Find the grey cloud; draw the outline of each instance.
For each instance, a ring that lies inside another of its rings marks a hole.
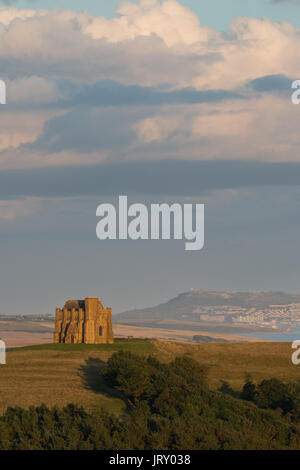
[[[248,86],[253,90],[259,92],[267,92],[274,93],[274,92],[291,94],[291,85],[294,79],[285,76],[281,74],[274,74],[276,75],[271,75],[260,77],[248,82]]]
[[[62,116],[56,117],[48,121],[42,134],[33,144],[25,145],[24,148],[49,152],[59,152],[65,150],[75,150],[78,152],[91,152],[103,149],[114,149],[121,146],[128,146],[135,138],[135,133],[130,128],[130,122],[134,121],[137,117],[132,116],[127,110],[123,109],[102,111],[96,110],[88,110],[72,111]]]
[[[133,152],[133,147],[138,151],[143,151],[144,147],[156,144],[150,143],[138,142],[134,125],[146,118],[153,115],[156,106],[163,104],[190,104],[216,102],[241,96],[234,92],[220,90],[200,92],[193,89],[185,89],[172,92],[162,92],[150,88],[124,86],[113,82],[100,82],[91,87],[79,86],[83,93],[69,91],[72,96],[73,110],[63,115],[55,117],[47,121],[42,133],[34,143],[23,145],[20,150],[54,153],[69,150],[81,153],[87,153],[105,149],[111,151],[118,149],[123,153]],[[168,145],[168,151],[172,151],[170,140],[166,138],[163,142],[159,142],[159,148],[161,152]],[[181,130],[177,130],[178,136]]]
[[[102,80],[91,83],[80,83],[69,80],[50,80],[49,83],[56,87],[59,100],[47,103],[38,103],[36,99],[32,104],[28,101],[19,103],[15,99],[12,103],[8,100],[7,108],[12,109],[69,109],[73,107],[94,108],[92,107],[135,106],[160,106],[165,105],[188,104],[215,103],[228,100],[243,99],[251,99],[253,92],[270,93],[291,93],[291,83],[295,80],[281,74],[259,77],[247,82],[242,86],[235,90],[224,90],[220,89],[204,90],[200,90],[190,87],[172,90],[172,84],[166,84],[160,87],[156,87],[135,85],[127,85],[111,80]],[[8,95],[11,89],[8,86]]]
[[[284,185],[289,186],[300,186],[300,163],[270,163],[254,161],[195,161],[161,160],[154,161],[115,163],[85,166],[38,168],[0,171],[0,198],[4,199],[28,197],[39,197],[46,198],[59,197],[108,196],[121,194],[136,195],[145,195],[194,196],[201,195],[213,190],[221,189]]]
[[[81,85],[65,83],[60,84],[61,89],[70,87],[72,97],[68,100],[63,101],[63,105],[70,105],[83,104],[93,106],[97,106],[148,105],[183,104],[203,103],[219,101],[227,99],[242,98],[241,94],[234,91],[222,90],[214,90],[200,91],[193,88],[187,88],[171,91],[163,91],[154,87],[143,87],[138,85],[128,86],[109,80],[99,81],[91,85]]]
[[[74,107],[84,107],[133,106],[153,106],[179,104],[194,104],[220,102],[224,100],[237,99],[246,99],[247,95],[239,91],[231,90],[199,90],[189,87],[174,90],[170,90],[172,84],[166,84],[161,87],[155,87],[135,85],[127,85],[111,80],[102,80],[91,84],[87,83],[80,83],[69,80],[53,80],[48,82],[56,87],[60,99],[49,103],[31,103],[27,101],[24,103],[19,103],[15,100],[11,105],[8,99],[7,107],[11,109],[34,109],[38,108],[49,109],[62,109]],[[10,90],[8,86],[8,95]]]
[[[224,90],[220,89],[206,90],[200,90],[190,87],[183,88],[169,91],[164,88],[171,87],[171,83],[163,88],[157,87],[145,87],[137,85],[126,85],[110,80],[98,81],[92,84],[80,84],[66,80],[58,82],[58,90],[65,98],[52,106],[73,106],[77,105],[96,106],[135,106],[139,105],[148,106],[180,104],[195,104],[219,102],[224,100],[241,99],[251,99],[251,91],[260,92],[268,92],[291,93],[291,84],[295,79],[286,76],[282,74],[275,74],[259,77],[247,82],[236,90]]]

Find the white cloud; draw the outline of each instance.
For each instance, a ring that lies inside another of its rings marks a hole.
[[[211,88],[231,88],[237,86],[245,81],[264,76],[281,73],[290,76],[297,76],[299,70],[298,66],[300,58],[300,29],[286,23],[275,23],[266,18],[260,19],[255,19],[243,17],[232,20],[232,36],[231,41],[228,37],[220,42],[215,47],[215,51],[222,55],[222,60],[206,65],[205,72],[202,76],[195,77],[193,83],[198,86],[205,86]]]
[[[29,9],[20,9],[13,7],[1,7],[0,10],[0,21],[3,25],[7,26],[12,22],[17,19],[27,19],[33,17],[37,15],[46,15],[47,11],[46,10],[42,10],[38,11]]]
[[[139,36],[150,36],[155,34],[160,38],[170,47],[179,44],[189,45],[208,40],[209,28],[201,28],[198,16],[188,8],[173,0],[167,0],[161,3],[154,0],[142,0],[137,4],[127,2],[123,3],[117,8],[116,12],[121,17],[110,20],[103,18],[96,18],[83,26],[83,31],[95,38],[105,38],[110,42],[118,42],[130,39],[134,39]]]
[[[93,163],[107,159],[162,158],[174,157],[192,159],[223,158],[281,160],[298,160],[300,107],[292,106],[288,97],[260,96],[253,95],[246,100],[225,100],[214,103],[158,105],[149,109],[140,105],[140,111],[133,116],[123,105],[109,112],[107,108],[83,115],[79,108],[59,121],[62,110],[46,110],[46,105],[60,100],[63,96],[57,84],[62,79],[88,83],[107,79],[129,84],[166,87],[172,89],[195,87],[201,90],[235,90],[249,80],[278,73],[297,78],[300,55],[300,30],[287,23],[275,23],[267,19],[238,18],[233,21],[230,35],[204,27],[192,11],[175,0],[141,0],[137,3],[125,2],[117,9],[118,17],[108,19],[70,10],[26,10],[4,7],[0,9],[0,59],[8,86],[8,100],[10,104],[26,106],[38,105],[40,109],[28,111],[25,119],[24,111],[1,111],[0,148],[0,168],[88,163]],[[98,140],[102,138],[105,144],[96,151]],[[99,134],[98,119],[100,129],[110,130]],[[122,136],[122,146],[115,145]],[[52,142],[61,144],[53,150]]]
[[[267,19],[238,18],[233,20],[231,33],[226,35],[201,25],[197,15],[175,0],[142,0],[138,3],[124,2],[118,7],[117,12],[120,16],[109,19],[93,16],[87,13],[78,13],[71,10],[24,10],[6,7],[0,8],[0,58],[8,61],[5,65],[8,77],[10,73],[16,73],[16,66],[13,60],[21,62],[17,68],[21,74],[22,68],[32,67],[32,75],[44,75],[49,78],[56,76],[77,78],[83,80],[106,78],[118,79],[126,83],[155,84],[166,82],[173,83],[178,86],[193,86],[209,88],[231,88],[246,80],[261,76],[283,72],[287,75],[293,76],[298,73],[298,65],[300,57],[300,40],[299,29],[287,23],[275,23]]]

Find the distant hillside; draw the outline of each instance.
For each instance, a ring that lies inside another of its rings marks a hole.
[[[214,314],[214,307],[218,310],[222,307],[228,307],[248,309],[253,308],[257,308],[261,309],[269,307],[271,305],[285,305],[295,303],[300,303],[300,295],[294,295],[281,292],[226,292],[208,291],[191,289],[190,291],[181,294],[167,302],[151,308],[139,309],[124,312],[120,314],[114,315],[114,321],[130,319],[142,320],[149,319],[192,319],[201,311],[201,307],[212,307],[210,314]]]

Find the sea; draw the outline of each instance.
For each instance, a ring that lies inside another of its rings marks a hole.
[[[243,334],[239,336],[262,339],[263,339],[271,341],[280,342],[292,342],[296,340],[300,340],[300,329],[299,327],[297,328],[291,328],[291,330],[287,332],[262,333],[260,334]]]

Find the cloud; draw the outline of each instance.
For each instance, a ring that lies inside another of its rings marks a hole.
[[[36,199],[32,198],[26,198],[22,200],[0,200],[0,220],[9,221],[13,221],[13,220],[27,217],[35,213],[39,209],[40,205],[40,201]]]
[[[233,90],[200,90],[190,87],[175,89],[166,90],[151,86],[145,87],[137,85],[127,85],[109,80],[105,80],[90,84],[79,84],[67,82],[63,84],[63,88],[71,90],[71,96],[65,100],[59,100],[58,106],[62,105],[67,106],[73,105],[98,106],[150,106],[180,104],[190,104],[214,102],[231,99],[240,99],[244,97],[241,92]]]
[[[24,144],[34,143],[42,132],[45,121],[51,117],[49,111],[40,110],[32,112],[32,111],[23,109],[17,113],[6,108],[3,111],[1,108],[0,117],[0,156],[2,151],[12,151],[12,149],[16,149]]]
[[[148,36],[155,35],[163,40],[167,46],[171,47],[177,44],[191,45],[197,43],[207,41],[211,30],[205,27],[200,27],[199,17],[189,9],[178,2],[174,0],[166,0],[162,2],[155,0],[140,0],[138,4],[130,2],[125,2],[120,4],[116,11],[120,18],[115,18],[112,20],[107,20],[103,18],[95,18],[87,24],[85,24],[83,30],[94,38],[105,38],[112,43],[135,38],[139,36]]]
[[[158,106],[178,104],[190,104],[216,102],[232,99],[240,99],[247,98],[246,93],[241,90],[200,90],[190,87],[174,89],[169,85],[165,84],[163,88],[157,87],[134,85],[127,85],[110,80],[97,81],[93,83],[83,83],[70,80],[53,80],[35,76],[7,80],[7,105],[9,109],[27,108],[36,109],[36,108],[63,109],[80,106],[85,108],[100,106],[104,107],[119,106]]]
[[[137,3],[127,2],[120,5],[117,16],[110,19],[67,10],[27,10],[4,7],[0,9],[0,59],[7,83],[8,101],[5,111],[1,108],[0,120],[3,124],[0,133],[0,169],[91,164],[107,161],[121,162],[141,159],[228,160],[298,161],[300,115],[298,107],[290,105],[290,77],[297,77],[300,54],[300,38],[299,29],[287,23],[275,23],[267,19],[237,18],[233,20],[231,31],[227,34],[205,27],[193,12],[174,0],[142,0]],[[9,125],[4,122],[9,113]],[[23,119],[27,111],[29,119]]]
[[[121,4],[117,11],[120,16],[109,19],[69,10],[25,10],[14,8],[0,8],[0,58],[7,77],[11,79],[28,74],[29,68],[32,75],[43,76],[49,78],[65,78],[92,81],[107,79],[133,84],[153,86],[163,83],[171,83],[178,88],[191,87],[201,89],[231,89],[246,81],[259,76],[279,74],[284,70],[286,75],[293,76],[297,74],[297,64],[300,56],[299,47],[299,29],[287,23],[275,23],[267,19],[237,18],[233,20],[231,32],[227,34],[202,26],[196,14],[174,0],[157,1],[141,0],[138,4],[129,2]],[[78,57],[80,57],[80,67],[78,67]]]
[[[42,150],[49,153],[60,152],[66,150],[70,150],[78,152],[87,152],[100,151],[103,149],[109,149],[111,150],[122,147],[127,148],[133,142],[135,135],[130,126],[130,121],[137,118],[124,108],[116,110],[102,110],[94,109],[88,110],[74,111],[52,119],[47,122],[41,136],[28,148],[34,150]]]
[[[248,99],[255,97],[253,92],[291,94],[291,85],[295,78],[289,78],[282,74],[277,74],[257,78],[247,81],[235,89],[229,90],[225,89],[201,90],[191,87],[173,89],[171,84],[166,84],[162,86],[151,86],[129,85],[111,80],[103,80],[89,83],[63,79],[57,80],[34,76],[20,78],[6,81],[8,98],[7,108],[12,109],[24,108],[31,109],[43,108],[54,109],[65,109],[79,106],[87,108],[91,107],[134,106],[160,106],[182,104],[218,103],[222,101]]]
[[[286,94],[291,94],[291,85],[294,79],[287,77],[282,74],[274,74],[276,75],[271,75],[257,78],[251,81],[249,84],[253,90],[260,92],[280,92]]]
[[[21,77],[14,80],[9,80],[6,82],[7,88],[7,96],[8,106],[16,105],[22,107],[27,106],[27,108],[37,106],[41,107],[49,103],[58,101],[61,97],[60,93],[55,82],[46,78],[37,76],[27,76],[25,77]]]
[[[26,127],[25,110],[14,113],[18,117],[18,121],[24,128],[24,135],[28,135],[28,140],[13,149],[5,147],[0,154],[0,169],[33,167],[38,166],[68,165],[98,163],[111,160],[116,162],[123,161],[175,158],[185,160],[229,160],[299,161],[299,128],[300,122],[299,107],[292,105],[290,100],[279,95],[256,93],[256,98],[227,100],[196,104],[177,104],[161,106],[142,106],[76,107],[70,110],[52,111],[52,116],[45,121],[45,113],[39,112],[41,117],[38,128],[33,129],[35,137],[31,138]],[[12,125],[5,128],[3,138],[6,143],[14,140],[16,133],[12,121]],[[0,123],[2,116],[5,123],[5,114],[0,114]]]
[[[220,190],[266,186],[300,186],[300,163],[272,163],[244,161],[195,161],[161,160],[157,161],[110,163],[98,165],[59,167],[0,171],[0,199],[15,199],[27,197],[36,198],[49,198],[99,196],[116,196],[120,194],[137,195],[164,195],[180,197],[199,196],[215,190]]]

